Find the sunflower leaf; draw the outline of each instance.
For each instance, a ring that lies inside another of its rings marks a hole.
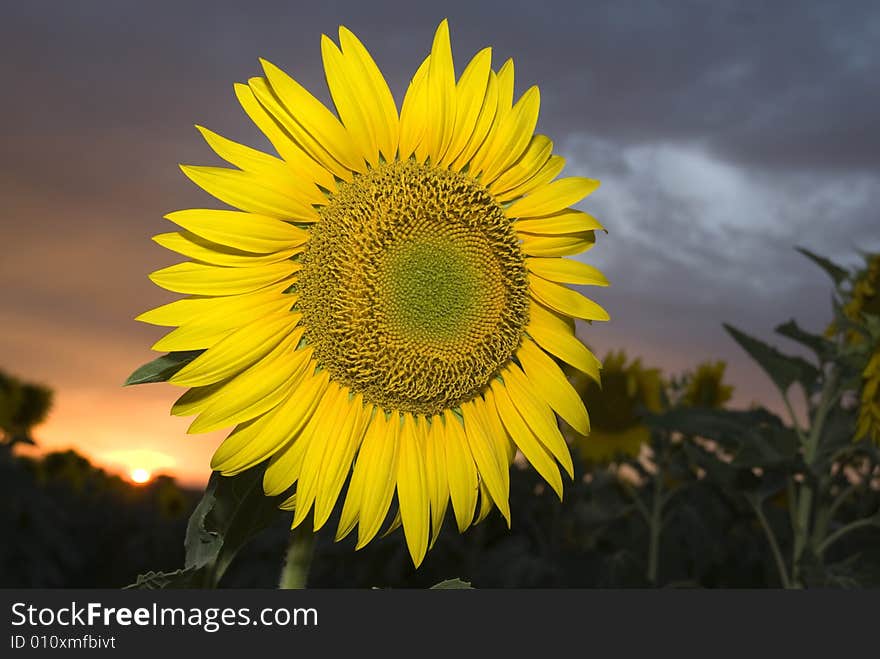
[[[157,382],[165,382],[186,365],[202,353],[202,350],[171,352],[143,365],[138,368],[126,379],[124,386]]]
[[[201,579],[201,571],[194,568],[188,568],[184,569],[179,569],[173,572],[163,572],[149,571],[143,574],[139,574],[134,583],[124,587],[124,589],[140,589],[149,590],[183,588],[190,588],[198,585]]]
[[[458,578],[454,578],[440,582],[430,587],[430,589],[474,589],[470,582],[464,581]]]
[[[262,483],[264,467],[255,467],[235,476],[221,476],[218,471],[212,474],[204,495],[189,520],[185,542],[185,569],[206,570],[204,586],[215,587],[238,552],[260,531],[271,523],[278,513],[276,498],[266,497],[263,492]]]
[[[848,276],[848,272],[843,268],[837,265],[828,259],[818,255],[805,248],[799,247],[795,247],[796,250],[814,262],[830,276],[837,286]]]
[[[756,361],[784,395],[794,382],[799,382],[808,393],[812,391],[819,377],[819,372],[817,368],[802,358],[783,354],[773,347],[736,329],[729,325],[723,324],[724,328],[741,347]]]
[[[808,348],[814,352],[820,360],[825,360],[830,356],[833,348],[833,344],[823,336],[810,333],[800,327],[793,318],[789,321],[776,327],[774,331],[779,334],[796,342]]]
[[[772,413],[762,408],[747,410],[731,410],[704,408],[675,408],[662,414],[646,416],[646,421],[652,429],[670,432],[679,432],[688,436],[710,439],[717,442],[728,450],[739,452],[745,444],[765,444],[769,436],[774,435],[785,428],[780,418]]]

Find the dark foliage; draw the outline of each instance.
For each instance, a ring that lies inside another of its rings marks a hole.
[[[174,569],[183,563],[184,553],[182,541],[188,518],[201,493],[182,490],[168,477],[159,477],[146,486],[134,486],[93,466],[83,457],[73,452],[51,453],[38,460],[13,456],[10,444],[0,444],[0,526],[5,531],[0,547],[0,587],[120,587],[132,582],[133,575],[153,569]]]

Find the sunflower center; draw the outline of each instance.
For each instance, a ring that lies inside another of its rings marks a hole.
[[[334,379],[363,394],[366,400],[385,408],[431,415],[475,397],[517,350],[528,316],[528,279],[519,243],[503,211],[481,185],[464,175],[407,161],[385,164],[341,186],[328,205],[320,209],[321,220],[313,227],[298,286],[306,341],[314,347],[316,358]]]

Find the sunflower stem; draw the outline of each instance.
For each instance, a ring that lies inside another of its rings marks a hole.
[[[659,455],[656,465],[656,472],[654,476],[653,492],[651,514],[649,522],[650,536],[647,579],[652,585],[657,586],[659,565],[659,555],[661,534],[663,522],[662,518],[663,502],[662,492],[663,466],[664,455]]]
[[[792,586],[782,554],[776,536],[771,527],[763,511],[762,502],[758,499],[750,497],[745,497],[753,508],[770,545],[782,587],[789,590]]]
[[[279,582],[279,589],[305,589],[307,583],[311,564],[314,554],[314,534],[305,527],[291,531]]]
[[[801,589],[806,585],[802,578],[801,563],[808,548],[814,509],[814,492],[810,480],[811,474],[807,473],[800,488],[796,508],[792,564],[792,587]],[[820,402],[816,410],[803,452],[803,459],[809,473],[813,470],[822,436],[827,415],[836,403],[839,397],[837,372],[832,371],[825,379]],[[818,556],[817,547],[810,547]],[[821,542],[821,538],[813,540]]]

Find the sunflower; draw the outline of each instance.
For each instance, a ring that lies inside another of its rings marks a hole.
[[[574,437],[573,442],[586,464],[608,463],[622,456],[638,457],[642,445],[650,442],[650,430],[642,421],[641,413],[643,409],[653,412],[662,412],[662,384],[659,370],[643,367],[640,358],[629,362],[624,351],[610,353],[604,358],[601,382],[579,375],[574,378],[575,387],[590,410],[592,428],[589,437]]]
[[[880,445],[880,346],[877,346],[873,352],[863,373],[857,424],[856,439],[867,437],[876,444]]]
[[[198,127],[211,148],[235,168],[183,166],[182,171],[201,188],[237,210],[183,210],[166,216],[181,229],[155,237],[159,244],[191,259],[151,274],[156,285],[188,297],[142,314],[138,320],[175,328],[152,347],[160,351],[203,350],[168,381],[190,389],[173,405],[173,415],[197,415],[188,432],[198,433],[236,426],[213,456],[211,468],[230,476],[268,460],[263,484],[266,495],[291,494],[280,507],[294,510],[293,528],[310,517],[315,531],[327,522],[348,480],[336,539],[357,530],[358,549],[373,539],[394,507],[416,566],[436,539],[450,503],[460,532],[497,507],[509,524],[509,466],[518,448],[561,497],[560,464],[571,477],[573,464],[555,414],[583,434],[590,432],[587,411],[555,359],[598,379],[600,363],[574,335],[573,319],[608,320],[604,309],[564,284],[608,285],[602,274],[583,262],[564,258],[590,249],[601,226],[592,216],[570,207],[598,188],[598,181],[579,177],[558,178],[564,163],[548,137],[535,133],[540,91],[533,86],[514,102],[514,67],[511,59],[494,71],[489,47],[476,54],[456,80],[447,21],[437,28],[430,53],[414,73],[399,110],[374,60],[353,33],[341,26],[338,43],[323,35],[320,49],[335,114],[278,67],[261,59],[264,75],[234,86],[238,101],[280,157],[259,152]]]
[[[727,401],[732,397],[733,386],[723,384],[724,373],[726,368],[726,363],[722,361],[700,363],[695,371],[687,376],[685,387],[681,397],[681,404],[686,407],[722,408]]]
[[[871,315],[880,316],[880,254],[870,254],[865,257],[865,267],[854,274],[849,280],[851,284],[846,294],[847,299],[840,309],[844,319],[856,325],[863,325],[864,315]],[[850,345],[858,345],[864,341],[863,335],[854,328],[849,328],[845,334],[845,342]],[[839,331],[839,325],[838,321],[832,321],[826,330],[825,335],[832,339]]]

